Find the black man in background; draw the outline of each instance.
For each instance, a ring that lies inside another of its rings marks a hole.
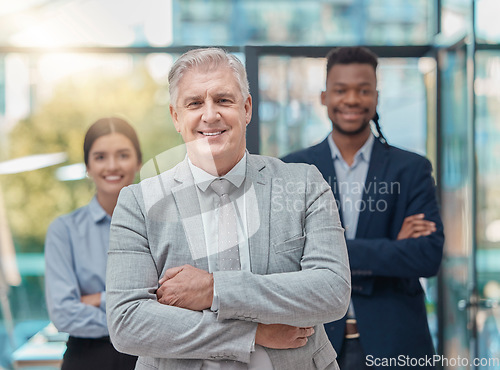
[[[424,291],[418,278],[436,276],[440,265],[444,240],[443,228],[438,209],[431,163],[424,157],[389,145],[381,132],[376,111],[378,100],[376,69],[378,62],[376,55],[364,47],[343,47],[331,50],[327,57],[326,89],[321,94],[321,102],[327,109],[333,128],[327,138],[319,144],[289,155],[282,159],[286,162],[301,162],[315,165],[330,185],[337,201],[346,236],[352,279],[352,297],[348,312],[343,319],[325,325],[329,337],[339,356],[338,360],[341,370],[372,368],[435,368],[431,357],[435,354],[427,320]],[[370,120],[375,122],[376,135],[371,132]]]

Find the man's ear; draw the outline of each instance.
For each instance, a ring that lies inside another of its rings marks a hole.
[[[245,104],[246,120],[246,125],[248,125],[250,123],[252,115],[252,99],[250,95],[246,98]]]
[[[169,106],[170,112],[174,125],[176,129],[176,131],[180,133],[180,125],[178,121],[178,115],[174,107],[170,104]]]
[[[323,105],[327,105],[325,104],[326,98],[326,91],[322,91],[320,96],[321,104]]]

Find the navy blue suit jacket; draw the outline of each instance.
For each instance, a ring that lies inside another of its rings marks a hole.
[[[435,184],[431,174],[432,166],[427,159],[419,155],[390,146],[386,147],[376,139],[374,144],[364,190],[355,239],[347,241],[352,278],[352,300],[360,334],[360,341],[366,355],[372,358],[397,358],[404,355],[413,358],[433,357],[434,351],[428,325],[423,291],[419,278],[437,275],[441,260],[444,240],[443,229],[435,193]],[[315,165],[329,183],[339,205],[338,196],[339,186],[337,182],[332,156],[327,138],[322,143],[284,157],[284,162],[301,162]],[[426,237],[396,240],[405,217],[423,212],[426,219],[436,223],[437,231]],[[344,334],[345,318],[325,325],[329,337],[335,349],[340,352]],[[343,210],[339,208],[341,218]]]

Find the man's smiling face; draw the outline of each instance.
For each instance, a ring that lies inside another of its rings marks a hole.
[[[250,122],[252,105],[251,97],[244,98],[233,72],[229,67],[222,67],[215,69],[204,70],[196,69],[187,71],[178,83],[178,99],[169,107],[177,131],[181,134],[187,146],[188,155],[193,164],[212,174],[214,162],[219,176],[225,174],[243,157],[246,147],[246,125]]]
[[[329,117],[333,126],[333,130],[342,135],[353,136],[364,133],[369,129],[369,122],[374,117],[378,100],[378,93],[376,89],[376,76],[374,68],[369,64],[364,64],[354,63],[352,64],[337,64],[333,65],[328,74],[326,85],[326,89],[321,95],[321,103],[327,107]]]

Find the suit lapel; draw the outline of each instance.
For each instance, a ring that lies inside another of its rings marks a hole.
[[[261,171],[265,168],[265,163],[258,157],[247,154],[247,170],[245,183],[246,199],[246,212],[251,271],[256,274],[266,274],[269,255],[270,234],[269,230],[270,226],[271,190],[271,179],[263,175]]]
[[[377,190],[380,187],[374,183],[380,182],[384,177],[388,161],[388,151],[379,140],[375,139],[370,159],[370,163],[364,187],[363,196],[364,211],[359,213],[356,235],[357,238],[361,238],[365,236],[369,223],[374,212],[373,207],[376,207],[379,194]]]
[[[178,185],[172,188],[172,193],[178,210],[180,214],[186,237],[192,257],[194,261],[195,267],[208,271],[208,262],[206,244],[200,206],[196,189],[196,186],[188,164],[186,159],[177,166],[174,178]]]
[[[312,162],[318,169],[322,173],[324,178],[328,183],[331,187],[338,206],[339,215],[342,223],[343,219],[342,210],[340,206],[341,204],[338,192],[336,191],[339,187],[337,179],[334,165],[332,155],[328,141],[328,136],[324,141],[317,145],[312,153]]]

